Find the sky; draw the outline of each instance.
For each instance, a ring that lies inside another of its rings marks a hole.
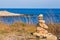
[[[60,0],[0,0],[0,8],[60,8]]]

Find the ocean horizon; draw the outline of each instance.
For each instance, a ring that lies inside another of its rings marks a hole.
[[[29,21],[33,22],[33,24],[36,23],[38,23],[38,18],[37,17],[39,14],[43,14],[44,16],[44,18],[48,24],[49,20],[50,22],[59,23],[60,23],[60,9],[21,9],[23,8],[19,9],[8,8],[4,8],[2,9],[1,7],[0,11],[7,11],[12,13],[21,14],[33,15],[35,16],[30,18],[32,19]],[[20,17],[16,18],[17,17],[13,18],[9,17],[7,19],[5,18],[2,19],[1,17],[0,20],[3,20],[6,24],[6,22],[9,23],[12,21],[13,23],[14,20],[13,19],[17,20],[15,19],[19,20],[17,21],[22,20],[20,21],[26,22],[26,19],[24,17]],[[20,18],[21,19],[19,19],[19,18]],[[33,21],[31,21],[31,20],[32,20]]]

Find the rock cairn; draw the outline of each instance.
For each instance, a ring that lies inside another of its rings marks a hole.
[[[41,36],[46,36],[47,32],[48,34],[47,28],[48,30],[48,26],[45,24],[45,20],[43,20],[43,15],[41,13],[38,17],[38,21],[39,21],[37,28],[37,30],[34,34],[34,35]]]
[[[47,28],[48,30],[48,26],[45,24],[45,20],[43,20],[43,15],[41,13],[38,17],[38,21],[39,21],[38,25],[40,26],[37,27],[37,31],[41,32],[40,33],[40,35],[45,36],[46,36],[47,32],[48,34]]]
[[[45,38],[48,40],[57,40],[57,37],[56,36],[52,34],[47,31],[48,27],[45,23],[45,20],[43,20],[43,14],[41,14],[38,16],[38,20],[39,22],[37,27],[37,31],[34,33],[32,33],[36,36],[38,36],[42,38],[44,37]]]

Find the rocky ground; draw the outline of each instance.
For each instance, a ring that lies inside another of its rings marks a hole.
[[[2,23],[0,23],[0,40],[37,40],[36,37],[30,34],[31,32],[35,32],[36,30],[36,25],[31,25],[18,22],[10,25],[9,25]],[[55,35],[60,33],[60,25],[59,27],[60,24],[56,24],[52,25],[51,24],[47,24],[49,28],[48,29],[49,32]],[[42,40],[41,38],[40,40]],[[48,40],[49,40],[49,39],[48,38]]]
[[[7,33],[9,34],[3,34],[5,35],[0,34],[0,40],[35,40],[37,38],[35,37],[34,36],[23,33],[23,34],[11,33]]]
[[[36,38],[36,36],[34,36],[28,33],[29,34],[25,33],[22,33],[22,34],[14,32],[15,33],[11,33],[3,34],[4,35],[0,34],[0,40],[50,40],[54,40],[54,37],[53,36],[49,36],[48,39],[46,38],[42,39],[42,38],[37,39],[39,38]]]

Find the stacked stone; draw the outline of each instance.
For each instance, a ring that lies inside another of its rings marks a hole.
[[[40,33],[40,37],[42,34],[42,36],[46,36],[47,32],[48,34],[47,28],[48,30],[48,26],[45,24],[45,20],[43,20],[43,15],[41,13],[38,17],[38,21],[39,21],[38,25],[40,26],[37,27],[37,31]]]
[[[48,29],[48,27],[45,23],[45,20],[43,20],[43,15],[41,13],[38,17],[38,21],[39,21],[37,28],[37,31],[33,34],[40,37],[42,37],[40,36],[46,37],[46,34],[49,32],[45,29]]]
[[[48,30],[48,26],[45,24],[45,20],[43,20],[43,15],[41,13],[38,17],[38,21],[39,21],[38,25],[40,26],[37,27],[37,31],[34,33],[32,33],[36,36],[42,37],[40,36],[45,37],[46,37],[47,40],[57,40],[57,37],[54,35],[50,33],[48,33],[47,28]]]
[[[48,29],[48,27],[45,23],[45,20],[43,19],[43,15],[41,14],[38,16],[39,26],[43,28]]]
[[[45,37],[46,37],[47,40],[57,40],[57,37],[54,35],[50,33],[47,32],[49,31],[45,30],[49,28],[48,27],[45,23],[45,20],[43,20],[43,15],[41,13],[38,17],[39,25],[39,27],[37,27],[37,31],[40,33],[40,37],[41,35]]]

